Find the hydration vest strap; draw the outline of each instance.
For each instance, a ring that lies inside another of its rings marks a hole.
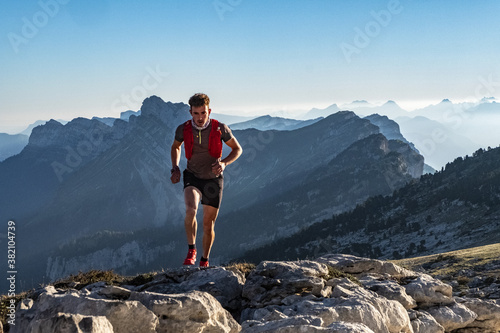
[[[222,147],[221,132],[219,123],[216,119],[211,119],[211,132],[210,132],[208,149],[211,156],[215,158],[220,158],[222,155]],[[183,132],[184,136],[185,153],[187,160],[191,159],[194,143],[194,136],[192,131],[193,125],[192,127],[191,119],[185,123]]]

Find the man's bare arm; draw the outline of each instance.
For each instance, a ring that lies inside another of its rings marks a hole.
[[[237,140],[237,139],[233,137],[229,140],[225,142],[231,149],[231,151],[228,156],[218,163],[214,164],[212,168],[212,172],[217,175],[220,175],[224,170],[226,166],[232,163],[238,159],[241,155],[243,151],[241,146]]]
[[[171,148],[171,154],[172,168],[175,169],[172,173],[171,176],[171,180],[173,184],[178,183],[180,180],[180,172],[179,165],[181,154],[181,148],[182,142],[180,142],[174,139],[174,141]]]
[[[226,143],[231,149],[231,151],[229,155],[220,162],[224,163],[226,166],[237,160],[241,155],[243,150],[236,138],[233,137],[233,138],[227,141]]]

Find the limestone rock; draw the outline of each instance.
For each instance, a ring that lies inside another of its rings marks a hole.
[[[156,327],[159,319],[141,303],[136,301],[125,301],[97,299],[83,296],[74,290],[66,293],[61,293],[53,290],[49,290],[40,295],[35,303],[30,309],[24,310],[18,307],[16,314],[16,325],[11,328],[13,333],[29,332],[28,328],[31,322],[42,321],[51,324],[47,319],[55,317],[60,313],[88,316],[106,317],[111,324],[115,332],[131,333],[136,332],[155,332]]]
[[[312,295],[306,300],[301,300],[297,303],[285,305],[272,305],[253,311],[247,311],[243,318],[249,320],[252,326],[261,327],[274,327],[292,320],[291,318],[304,318],[311,316],[320,319],[323,327],[328,327],[336,322],[361,323],[374,332],[413,332],[407,312],[401,304],[395,301],[388,300],[358,286],[350,290],[337,284],[330,298],[316,297]],[[315,322],[306,322],[307,326],[314,326]],[[250,325],[244,321],[243,327]],[[254,324],[256,320],[259,324]]]
[[[497,333],[500,331],[499,329],[495,329],[491,330],[482,328],[474,327],[464,327],[466,328],[461,328],[453,331],[452,333]]]
[[[104,287],[98,291],[98,293],[110,299],[122,299],[124,300],[129,298],[131,294],[131,291],[125,288],[120,287],[116,286],[106,286]]]
[[[35,320],[28,326],[28,332],[37,333],[53,332],[62,333],[114,333],[113,327],[106,317],[100,316],[84,316],[77,314],[70,314],[58,313],[53,317]]]
[[[349,332],[352,333],[370,333],[375,332],[366,326],[366,325],[359,323],[335,322],[333,323],[327,327],[328,331],[326,332],[337,333]]]
[[[130,299],[139,301],[147,306],[159,319],[159,324],[156,332],[172,332],[181,333],[202,332],[211,333],[220,332],[235,333],[240,331],[241,327],[234,319],[227,310],[225,310],[215,298],[206,292],[192,291],[181,294],[164,294],[148,292],[133,292]]]
[[[458,299],[459,304],[461,304],[465,306],[472,311],[477,314],[477,318],[471,323],[467,325],[467,328],[476,328],[482,330],[481,332],[492,332],[497,333],[500,329],[500,305],[492,301],[483,300],[466,298],[467,299]]]
[[[316,325],[310,323],[318,320],[317,319],[304,317],[294,317],[272,322],[265,323],[253,322],[247,322],[245,323],[241,332],[244,333],[298,333],[308,332],[315,333],[315,332],[328,333],[373,333],[375,332],[365,325],[360,323],[335,322],[325,327],[321,327],[321,325]]]
[[[405,288],[393,280],[386,280],[382,278],[378,278],[373,275],[368,275],[359,280],[363,285],[365,287],[372,291],[376,292],[377,294],[392,300],[398,301],[400,303],[408,310],[417,307],[417,304],[415,300],[407,294]]]
[[[449,306],[444,306],[432,308],[431,307],[428,311],[435,319],[445,330],[446,332],[466,327],[476,319],[477,315],[462,304],[455,303]]]
[[[412,297],[419,305],[448,304],[453,303],[452,292],[452,288],[451,286],[431,277],[430,275],[422,274],[404,286],[406,293]]]
[[[428,275],[405,270],[395,265],[376,260],[344,255],[327,255],[316,261],[273,262],[265,260],[251,272],[246,280],[243,275],[220,267],[171,269],[155,275],[153,280],[138,286],[133,285],[111,286],[104,282],[93,283],[79,290],[73,289],[64,290],[49,286],[32,291],[16,306],[16,326],[10,327],[10,332],[104,332],[137,333],[186,332],[268,333],[323,332],[445,333],[498,333],[500,325],[500,301],[453,297],[451,286]],[[334,277],[329,266],[357,276],[359,281]],[[72,288],[82,288],[80,284],[74,284]]]
[[[443,327],[428,313],[424,311],[410,311],[409,314],[414,333],[444,333],[445,331]]]
[[[322,325],[322,321],[320,318],[312,316],[302,316],[286,317],[269,321],[255,321],[253,320],[244,322],[242,326],[242,333],[252,333],[275,332],[315,332],[319,329],[323,331]]]
[[[374,259],[363,258],[345,254],[328,254],[316,259],[316,261],[329,265],[346,273],[357,275],[365,275],[371,273],[376,273],[382,275],[387,275],[395,277],[407,277],[414,276],[415,272],[410,271],[403,268],[392,263]]]
[[[339,319],[342,321],[363,323],[375,331],[402,332],[412,332],[410,320],[406,310],[400,302],[387,299],[360,287],[351,290],[347,290],[338,285],[332,293],[332,297],[338,297],[339,304],[333,307],[339,315]],[[371,313],[372,320],[368,321],[365,315]],[[364,307],[365,311],[359,311]]]
[[[33,306],[34,302],[32,299],[24,299],[20,301],[18,305],[20,310],[27,310],[31,308]]]
[[[261,307],[273,304],[281,304],[282,300],[288,296],[298,294],[312,294],[316,296],[325,296],[324,292],[329,289],[324,290],[325,284],[325,277],[328,276],[328,267],[324,264],[312,261],[282,262],[277,262],[265,261],[260,263],[248,277],[242,292],[243,297],[247,299],[251,307]]]
[[[237,311],[241,308],[241,295],[243,286],[245,282],[244,276],[228,270],[222,267],[211,267],[207,269],[191,268],[185,268],[170,270],[158,275],[154,281],[143,287],[142,290],[147,291],[167,294],[188,292],[194,290],[207,292],[216,298],[224,308]]]

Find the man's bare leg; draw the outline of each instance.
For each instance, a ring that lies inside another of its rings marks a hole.
[[[196,216],[201,196],[201,192],[193,186],[189,186],[184,189],[184,195],[186,210],[185,223],[185,227],[188,245],[194,245],[196,241],[197,227],[197,223]]]
[[[215,235],[214,227],[216,219],[217,218],[219,209],[212,206],[207,205],[203,205],[203,243],[202,241],[203,249],[203,257],[208,259],[214,241]]]

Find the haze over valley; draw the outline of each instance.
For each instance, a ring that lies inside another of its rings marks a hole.
[[[184,252],[183,205],[182,190],[169,182],[170,148],[176,126],[189,118],[188,106],[183,103],[166,102],[155,95],[144,100],[141,110],[123,112],[121,118],[76,118],[66,123],[52,120],[32,128],[27,146],[0,163],[1,199],[3,206],[0,219],[15,220],[23,237],[19,239],[19,263],[25,267],[20,277],[24,287],[88,269],[113,269],[125,274],[177,266]],[[462,115],[474,118],[474,122],[462,122],[459,130],[439,119],[458,106],[447,100],[420,111],[412,119],[393,102],[377,107],[358,101],[350,111],[333,106],[323,110],[311,110],[300,119],[266,116],[251,119],[231,118],[222,114],[213,114],[214,118],[229,123],[244,149],[244,156],[226,170],[224,199],[216,229],[217,237],[211,261],[215,264],[226,262],[245,255],[249,251],[277,242],[340,214],[349,212],[372,197],[392,195],[411,182],[418,182],[423,174],[445,168],[456,159],[474,155],[478,144],[466,136],[478,124],[481,117],[495,117],[497,102],[488,100],[466,109]],[[434,252],[433,242],[427,241],[420,252],[399,247],[397,242],[382,253],[372,250],[364,255],[390,257]],[[359,228],[356,244],[370,243],[371,232]],[[435,237],[448,245],[439,250],[455,250],[463,244]],[[483,149],[488,150],[496,147],[493,134]],[[437,128],[447,135],[439,141],[432,134]],[[412,219],[420,219],[427,219],[428,213],[420,213]],[[474,238],[484,236],[479,232],[467,245],[476,245]],[[331,244],[339,244],[340,240],[328,239]],[[391,240],[403,236],[393,233]],[[484,231],[495,232],[491,225]],[[437,229],[453,221],[444,221]],[[342,251],[350,251],[347,244]]]

